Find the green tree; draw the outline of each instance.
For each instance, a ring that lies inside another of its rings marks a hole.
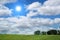
[[[58,30],[58,35],[60,35],[60,30]]]
[[[46,33],[49,35],[57,35],[57,30],[50,30]]]
[[[33,33],[36,35],[40,35],[40,31],[38,30]]]
[[[42,35],[46,35],[47,33],[43,31],[42,34]]]

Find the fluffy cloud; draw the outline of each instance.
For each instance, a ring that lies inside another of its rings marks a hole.
[[[12,12],[12,10],[11,10],[3,4],[10,3],[16,2],[16,0],[0,0],[0,16],[11,16]]]
[[[7,15],[11,16],[12,10],[11,10],[5,6],[4,5],[0,5],[0,16],[9,16]]]
[[[32,15],[32,16],[35,16],[37,13],[38,15],[59,15],[60,14],[60,11],[59,10],[60,10],[60,0],[47,0],[46,2],[45,1],[43,5],[40,4],[39,2],[35,2],[29,5],[28,5],[27,10],[30,10],[27,16]],[[37,4],[35,5],[35,4]],[[33,6],[32,5],[33,5]],[[36,6],[37,5],[37,6]],[[33,15],[32,14],[33,14]]]
[[[43,4],[46,6],[59,6],[60,4],[60,0],[48,0]]]
[[[12,3],[18,1],[16,0],[0,0],[0,16],[11,16],[12,12],[12,10],[11,10],[3,4],[10,3]]]
[[[27,17],[29,17],[34,16],[38,14],[38,12],[37,12],[40,7],[41,7],[41,3],[37,2],[35,2],[27,6],[27,10],[29,10],[29,14],[28,12]]]
[[[60,14],[60,10],[59,12],[60,8],[60,6],[44,6],[39,9],[38,10],[39,14],[42,15],[56,15]]]
[[[0,0],[0,4],[1,4],[11,3],[12,1],[12,3],[17,1],[15,0]]]
[[[38,15],[38,12],[36,12],[30,11],[27,15],[27,17],[30,17]]]
[[[43,25],[44,31],[46,27],[46,31],[50,29],[47,27],[53,26],[55,24],[60,24],[60,18],[57,18],[53,20],[51,19],[45,18],[47,19],[43,18],[35,18],[31,19],[33,18],[29,18],[27,17],[23,16],[18,18],[17,17],[13,17],[5,18],[0,18],[0,33],[15,34],[14,33],[21,34],[33,34],[33,32],[37,30],[42,30],[43,31],[41,28]],[[4,31],[5,31],[5,32],[4,33]],[[30,32],[31,32],[32,33],[30,33]]]
[[[27,6],[28,11],[29,10],[32,10],[37,8],[41,6],[41,3],[37,2],[35,2]]]
[[[50,18],[31,18],[31,16],[35,16],[35,15],[57,15],[60,14],[59,10],[60,10],[60,6],[58,2],[59,2],[59,0],[57,1],[56,0],[49,0],[45,2],[42,6],[41,3],[38,2],[35,2],[27,6],[27,10],[29,10],[29,13],[27,14],[27,16],[21,16],[17,18],[17,17],[0,18],[0,33],[14,34],[14,33],[17,33],[17,34],[33,34],[34,31],[36,31],[36,30],[46,31],[53,28],[54,29],[54,26],[58,27],[55,25],[60,24],[60,18],[50,19]],[[11,15],[12,11],[9,8],[5,7],[6,6],[0,5],[0,16]],[[3,1],[3,2],[1,1],[0,3],[2,2],[2,4],[9,3],[9,1],[6,0],[6,1]],[[11,0],[13,2],[13,0]],[[56,1],[56,4],[55,1]],[[60,25],[57,25],[60,26]],[[4,3],[4,2],[6,2]],[[55,4],[54,3],[55,3]],[[54,4],[54,5],[53,4]],[[57,6],[56,6],[57,5]],[[43,30],[42,30],[43,29]]]

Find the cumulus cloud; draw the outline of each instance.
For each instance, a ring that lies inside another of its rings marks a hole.
[[[55,6],[57,7],[53,6],[45,6],[47,7],[44,6],[39,9],[38,10],[39,14],[42,15],[59,15],[60,14],[60,10],[59,12],[60,9],[60,6]]]
[[[44,30],[46,31],[52,28],[54,24],[56,27],[57,24],[60,24],[60,18],[51,19],[49,18],[31,18],[31,16],[40,15],[56,15],[60,14],[60,10],[59,12],[60,8],[60,6],[58,2],[60,1],[58,0],[59,1],[54,0],[49,0],[47,1],[42,5],[40,4],[42,3],[36,2],[35,2],[27,6],[27,10],[29,10],[29,14],[28,12],[27,16],[20,16],[19,18],[15,17],[1,18],[0,19],[0,33],[14,34],[16,33],[19,34],[33,34],[34,31],[39,30],[43,31]],[[12,11],[10,9],[3,5],[0,5],[0,16],[11,15]],[[1,2],[3,1],[1,0],[0,4],[2,2],[3,4],[7,3],[8,3],[10,2],[6,0],[6,1]],[[12,0],[11,0],[12,2],[14,1]],[[43,29],[43,30],[41,29],[42,27]],[[56,1],[56,3],[54,2]],[[60,26],[60,25],[57,25],[59,26]],[[4,3],[4,2],[5,2],[6,3]],[[53,6],[53,4],[54,4],[54,5]],[[57,6],[56,7],[56,5],[57,5]],[[53,29],[54,29],[54,28],[53,27]]]
[[[29,33],[32,34],[33,34],[34,31],[39,29],[40,31],[42,26],[45,28],[45,26],[47,31],[49,26],[50,28],[50,24],[51,26],[55,24],[60,24],[60,18],[57,18],[53,20],[48,18],[44,19],[46,18],[35,18],[31,19],[33,18],[30,18],[23,16],[18,18],[17,17],[13,17],[5,18],[0,18],[0,33],[15,34],[15,33],[20,34],[24,33],[25,34],[29,34]],[[5,29],[6,32],[4,32]],[[42,31],[43,31],[43,30],[42,29]],[[32,33],[30,33],[30,32],[31,32]]]
[[[59,10],[60,10],[60,0],[48,0],[46,2],[45,1],[43,5],[41,5],[41,3],[37,2],[32,3],[32,4],[28,5],[27,10],[30,10],[27,16],[29,15],[32,15],[33,14],[34,17],[35,15],[38,14],[38,15],[59,15],[60,14],[60,11]],[[36,5],[33,4],[36,4]],[[37,13],[35,14],[35,13]],[[32,5],[33,5],[33,6]],[[37,6],[36,6],[37,5]]]
[[[0,0],[0,16],[11,16],[12,12],[13,11],[4,5],[4,4],[8,3],[12,3],[18,1],[16,0]]]
[[[47,0],[44,4],[44,6],[59,6],[60,4],[60,0]]]
[[[38,15],[38,12],[36,12],[30,11],[27,15],[27,17],[30,17]]]
[[[16,0],[0,0],[0,4],[12,3],[18,1]]]
[[[27,10],[29,10],[29,13],[27,15],[28,17],[37,15],[38,14],[38,10],[41,6],[41,3],[37,2],[35,2],[27,6]]]
[[[37,2],[35,2],[27,6],[28,11],[29,10],[32,10],[37,8],[41,6],[41,3]]]
[[[12,12],[12,10],[11,10],[7,7],[3,5],[0,5],[0,16],[9,16],[7,15],[11,16]]]

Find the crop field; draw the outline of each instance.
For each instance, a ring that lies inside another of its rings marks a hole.
[[[15,35],[11,34],[0,34],[0,40],[60,40],[60,35],[17,35],[13,34]]]

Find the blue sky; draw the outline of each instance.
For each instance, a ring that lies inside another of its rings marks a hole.
[[[9,3],[4,5],[11,9],[13,9],[13,13],[12,16],[19,16],[17,15],[23,16],[27,16],[25,15],[29,12],[27,11],[26,10],[25,5],[27,5],[31,4],[35,2],[37,2],[41,3],[42,6],[44,3],[45,2],[48,0],[17,0],[17,2],[13,3]],[[33,16],[34,18],[38,17],[47,18],[55,19],[53,18],[60,18],[60,15],[36,15],[38,16]],[[21,6],[21,8],[22,8],[20,12],[17,12],[15,9],[16,6]],[[5,17],[5,16],[4,15],[4,17]]]
[[[4,4],[11,9],[13,9],[13,16],[20,15],[21,16],[26,16],[27,12],[26,11],[25,5],[28,5],[34,2],[40,2],[42,4],[47,0],[18,0],[14,3],[12,3]],[[17,12],[15,9],[16,6],[21,6],[22,8],[21,12]],[[17,13],[18,13],[18,14],[17,15]],[[19,13],[20,13],[21,14],[19,14]]]
[[[43,31],[47,31],[51,29],[60,29],[60,28],[58,28],[60,25],[60,0],[0,0],[0,33],[13,34],[33,34],[34,32],[34,31],[38,30]],[[16,6],[20,6],[21,7],[21,11],[17,11],[16,8]]]

